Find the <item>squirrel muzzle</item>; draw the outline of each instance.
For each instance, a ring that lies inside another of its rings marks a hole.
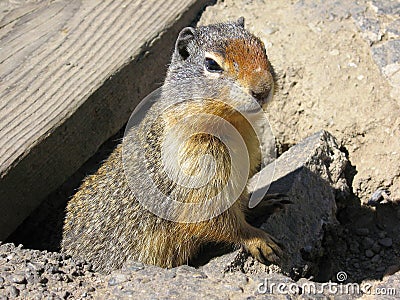
[[[274,81],[272,76],[270,72],[266,70],[259,70],[261,71],[256,70],[251,78],[250,82],[248,82],[248,90],[249,94],[255,98],[261,106],[269,101],[273,94],[274,85]]]

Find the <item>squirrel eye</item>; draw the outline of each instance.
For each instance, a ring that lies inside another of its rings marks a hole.
[[[214,60],[211,58],[206,57],[205,62],[205,66],[207,70],[207,71],[212,72],[217,72],[215,73],[221,72],[223,71],[222,67]]]

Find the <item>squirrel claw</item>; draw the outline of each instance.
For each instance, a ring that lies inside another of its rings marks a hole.
[[[282,205],[289,204],[293,204],[295,203],[291,201],[290,198],[287,194],[281,193],[275,193],[273,194],[269,194],[265,195],[263,199],[260,204],[267,205],[271,205],[278,204],[278,203]]]
[[[294,204],[294,202],[290,200],[289,196],[285,194],[280,193],[276,193],[274,194],[267,194],[263,199],[254,209],[249,211],[254,217],[261,216],[266,215],[264,214],[270,215],[277,212],[281,211],[285,209],[287,205],[292,204]]]
[[[246,241],[244,246],[247,251],[255,258],[259,261],[264,264],[268,262],[275,263],[279,262],[283,256],[283,252],[280,246],[274,240],[271,236],[264,232],[263,231],[263,236],[253,238]]]

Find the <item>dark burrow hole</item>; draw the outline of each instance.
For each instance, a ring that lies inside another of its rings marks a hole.
[[[400,262],[399,239],[400,229],[399,214],[400,210],[398,205],[391,203],[379,205],[375,207],[361,206],[358,197],[354,197],[348,200],[347,205],[338,210],[337,218],[339,222],[338,226],[333,226],[326,228],[323,240],[324,255],[322,256],[319,267],[319,272],[316,277],[316,281],[324,282],[329,280],[337,281],[336,277],[339,272],[345,272],[347,276],[347,282],[360,282],[366,279],[382,279],[384,275],[389,275],[396,268],[400,269]]]
[[[119,132],[106,141],[91,158],[87,161],[64,183],[57,189],[45,198],[42,202],[9,237],[5,242],[11,242],[17,245],[22,244],[25,248],[41,250],[45,250],[59,252],[62,233],[63,222],[65,215],[65,209],[69,199],[73,196],[80,186],[86,176],[95,173],[102,163],[112,152],[122,139],[125,128],[122,128]]]
[[[344,283],[355,282],[359,283],[364,280],[371,279],[381,280],[383,276],[388,275],[400,266],[400,253],[399,249],[400,241],[400,207],[395,203],[379,204],[373,207],[361,203],[360,199],[351,191],[350,195],[344,197],[342,191],[336,191],[336,197],[337,211],[336,216],[339,224],[326,226],[322,242],[323,252],[319,259],[317,272],[313,276],[315,281],[322,282],[332,281]],[[348,187],[352,187],[354,177],[357,173],[356,168],[349,163],[344,172]],[[338,280],[338,273],[346,274],[347,279],[343,281]],[[340,150],[348,157],[348,150],[341,146]]]
[[[317,282],[337,281],[336,276],[337,272],[346,272],[348,277],[347,282],[360,282],[365,279],[381,279],[385,273],[395,270],[400,264],[400,208],[393,203],[381,204],[375,207],[361,206],[360,199],[353,195],[344,199],[339,192],[337,198],[337,218],[339,222],[336,226],[326,227],[323,242],[323,252],[317,257],[318,269],[311,273],[302,274]],[[42,203],[17,229],[6,241],[16,244],[22,244],[26,248],[59,252],[65,208],[68,201],[79,187],[85,176],[94,173],[103,161],[107,158],[123,137],[124,129],[120,131],[101,146],[95,155],[91,158],[72,176],[60,187],[46,198]],[[198,256],[189,263],[196,267],[206,264],[210,259],[233,251],[234,247],[221,244],[208,244],[203,246]],[[345,172],[347,180],[350,187],[355,173],[355,167],[350,166]],[[291,145],[281,145],[279,152],[280,155],[289,149]],[[256,226],[262,223],[262,219],[257,218],[248,220]],[[303,252],[303,260],[314,259],[309,257],[307,252]],[[292,279],[298,279],[297,275],[293,275]]]

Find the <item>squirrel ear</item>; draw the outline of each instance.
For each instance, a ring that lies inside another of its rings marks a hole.
[[[195,30],[191,27],[187,27],[183,29],[182,29],[177,39],[175,46],[175,51],[180,55],[183,60],[185,60],[189,57],[190,53],[188,52],[187,47],[190,41],[194,38],[195,32]]]
[[[244,24],[245,20],[243,16],[239,18],[236,22],[237,24],[243,28],[244,28]]]

